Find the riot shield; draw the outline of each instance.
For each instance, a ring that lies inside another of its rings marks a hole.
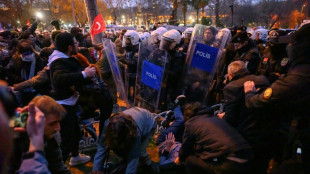
[[[164,50],[156,49],[151,52],[147,49],[147,45],[141,45],[139,52],[138,63],[136,83],[135,98],[134,102],[135,106],[138,106],[147,109],[152,112],[156,112],[160,108],[160,104],[165,100],[165,92],[164,87],[167,80],[167,73],[165,70],[166,65],[168,61],[167,58],[168,53]]]
[[[113,42],[109,39],[102,39],[102,44],[103,42],[104,47],[111,70],[117,91],[117,97],[119,106],[129,107],[130,105],[128,101],[127,95],[123,81],[122,76],[120,69],[118,60],[116,56],[116,48]]]
[[[194,29],[189,46],[186,59],[186,72],[184,80],[184,94],[186,95],[188,102],[206,102],[207,96],[210,91],[215,85],[216,73],[218,73],[221,59],[224,51],[230,41],[231,35],[230,30],[226,29],[219,30],[216,36],[211,39],[207,38],[207,30],[211,30],[210,27],[198,24],[194,28]]]

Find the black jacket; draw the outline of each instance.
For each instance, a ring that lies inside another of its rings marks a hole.
[[[77,59],[72,57],[68,58],[60,58],[52,62],[50,66],[51,79],[52,83],[52,89],[53,87],[51,94],[55,100],[63,100],[68,98],[74,95],[74,92],[79,90],[82,86],[88,83],[91,83],[90,79],[85,79],[83,76],[82,72],[84,69],[79,63]]]
[[[224,110],[225,114],[223,118],[241,134],[250,144],[255,150],[263,148],[269,145],[272,133],[271,129],[272,127],[269,123],[268,118],[269,113],[266,108],[266,110],[250,109],[246,108],[245,104],[244,95],[244,83],[247,81],[254,81],[257,88],[261,88],[261,90],[266,89],[269,85],[268,79],[264,76],[259,76],[251,75],[247,72],[240,72],[235,75],[231,82],[230,82],[225,86],[223,91],[224,93],[225,105]]]
[[[70,170],[67,168],[63,161],[62,153],[59,144],[56,139],[56,135],[51,139],[43,141],[45,142],[44,150],[44,154],[48,163],[48,167],[49,171],[53,174],[71,174]],[[29,138],[27,134],[23,133],[20,137],[14,140],[15,141],[14,154],[9,171],[9,173],[15,173],[20,167],[22,160],[22,155],[28,151],[29,145]]]
[[[272,83],[278,79],[282,74],[287,74],[288,70],[290,66],[290,59],[289,59],[285,49],[281,44],[279,47],[281,49],[274,49],[273,54],[270,52],[272,51],[270,47],[271,46],[267,46],[264,52],[262,59],[258,68],[258,70],[257,74],[260,75],[265,75],[269,80]]]
[[[25,69],[27,76],[29,75],[31,64],[30,62],[26,62],[22,61],[21,57],[19,57],[13,56],[9,63],[5,68],[5,75],[6,73],[8,83],[12,86],[13,85],[20,82],[24,81],[22,77],[21,78],[21,73],[22,69]],[[42,60],[39,56],[35,55],[36,57],[35,71],[34,76],[40,71],[42,70],[44,66]]]
[[[256,74],[256,72],[258,68],[260,62],[260,58],[258,48],[251,42],[253,41],[249,41],[249,44],[245,45],[245,46],[238,50],[234,60],[239,60],[247,63],[247,68],[251,75],[252,74]]]
[[[185,127],[182,146],[179,153],[179,158],[181,162],[185,160],[189,155],[195,155],[204,160],[211,160],[215,158],[237,157],[244,159],[250,159],[252,155],[251,148],[238,132],[227,123],[217,117],[210,117],[207,115],[199,115],[191,118],[185,123]]]
[[[250,92],[246,93],[245,98],[247,108],[255,108],[259,109],[268,107],[272,107],[274,111],[273,117],[277,117],[279,121],[279,132],[283,133],[284,138],[288,138],[288,143],[292,143],[293,140],[289,134],[294,133],[296,138],[301,142],[303,149],[304,161],[309,162],[310,154],[309,156],[310,142],[310,120],[309,116],[310,110],[310,61],[309,54],[310,56],[309,44],[299,45],[296,43],[294,51],[291,57],[291,67],[286,75],[283,75],[270,86],[270,87],[260,94],[255,94],[255,92]],[[294,129],[298,131],[290,131],[288,131]],[[298,135],[293,132],[298,132]],[[290,151],[291,154],[295,151]]]

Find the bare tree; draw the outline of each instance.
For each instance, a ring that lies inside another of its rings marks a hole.
[[[116,22],[118,15],[119,10],[122,9],[126,1],[127,0],[103,0],[106,4],[107,6],[114,18],[114,24],[116,24]]]
[[[199,11],[202,7],[203,8],[208,5],[209,1],[210,0],[190,0],[189,2],[191,6],[195,9],[196,13],[196,23],[200,22],[199,21]]]
[[[183,19],[184,25],[186,28],[186,15],[189,2],[188,0],[182,0],[181,2],[183,7],[182,6]]]

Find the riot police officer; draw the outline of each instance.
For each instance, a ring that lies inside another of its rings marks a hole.
[[[179,50],[182,54],[186,55],[187,53],[188,47],[191,39],[192,33],[194,29],[195,28],[189,27],[191,28],[187,28],[183,33],[183,37],[185,37],[181,39],[184,39],[183,45],[179,48]]]
[[[149,88],[145,86],[141,91],[141,95],[144,100],[140,106],[148,109],[152,111],[156,111],[156,109],[163,110],[167,109],[169,104],[176,98],[176,96],[180,94],[180,89],[181,89],[180,85],[182,80],[182,76],[183,68],[185,63],[185,59],[183,55],[179,52],[177,52],[177,46],[181,40],[181,35],[178,31],[173,29],[168,31],[164,33],[161,39],[159,47],[154,50],[146,60],[147,61],[159,67],[163,68],[163,74],[161,78],[161,87],[160,91]],[[154,102],[158,100],[160,102]],[[161,93],[158,95],[159,91]]]
[[[151,50],[155,50],[153,49],[158,48],[161,40],[162,35],[169,30],[167,30],[167,29],[163,27],[160,27],[158,28],[154,31],[151,32],[150,41],[150,46],[149,46]]]
[[[288,70],[290,62],[290,61],[287,54],[286,48],[287,44],[285,43],[280,43],[278,39],[281,36],[285,36],[286,32],[282,30],[275,29],[270,31],[268,38],[267,47],[264,52],[260,65],[258,69],[258,74],[267,76],[270,82],[272,83],[278,79],[281,74],[286,74]]]
[[[181,94],[182,76],[185,64],[185,56],[181,54],[181,53],[176,50],[178,50],[177,46],[180,42],[181,40],[181,36],[180,32],[174,29],[172,29],[163,34],[160,44],[160,49],[168,51],[168,56],[169,64],[165,67],[168,67],[165,69],[169,72],[167,82],[167,96],[168,103],[172,103],[177,96]]]
[[[136,31],[132,30],[128,30],[124,35],[123,37],[123,41],[122,45],[125,49],[126,53],[126,56],[119,59],[121,66],[125,67],[124,72],[125,86],[127,89],[128,96],[130,100],[133,100],[134,98],[135,81],[137,68],[137,62],[140,39],[139,41],[139,35]]]
[[[283,157],[284,160],[289,159],[293,159],[296,161],[301,163],[307,169],[305,173],[309,173],[310,163],[310,120],[309,116],[310,110],[310,75],[309,77],[310,71],[310,24],[305,24],[299,29],[286,37],[279,37],[279,41],[283,41],[284,38],[288,38],[290,42],[287,49],[288,50],[288,54],[291,60],[291,64],[287,74],[279,77],[270,87],[260,94],[256,94],[256,90],[254,82],[251,81],[245,82],[244,86],[246,106],[251,109],[255,108],[264,109],[267,107],[272,107],[272,109],[275,113],[272,119],[278,118],[276,123],[279,128],[279,137],[283,138],[282,144],[276,148],[278,149],[282,148],[286,150]]]
[[[203,43],[207,45],[212,46],[212,45],[215,40],[215,39],[217,32],[216,28],[212,27],[208,27],[204,32],[204,39]]]
[[[258,68],[260,62],[260,58],[259,53],[257,48],[252,41],[252,40],[249,39],[246,32],[239,32],[241,33],[237,33],[232,39],[232,43],[234,43],[235,50],[237,51],[234,60],[239,60],[245,62],[248,70],[251,74],[255,74]]]

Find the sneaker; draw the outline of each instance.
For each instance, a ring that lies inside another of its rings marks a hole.
[[[71,157],[70,160],[69,165],[71,166],[75,166],[81,164],[83,164],[89,162],[91,159],[91,157],[83,154],[79,154],[79,155],[75,157]]]

